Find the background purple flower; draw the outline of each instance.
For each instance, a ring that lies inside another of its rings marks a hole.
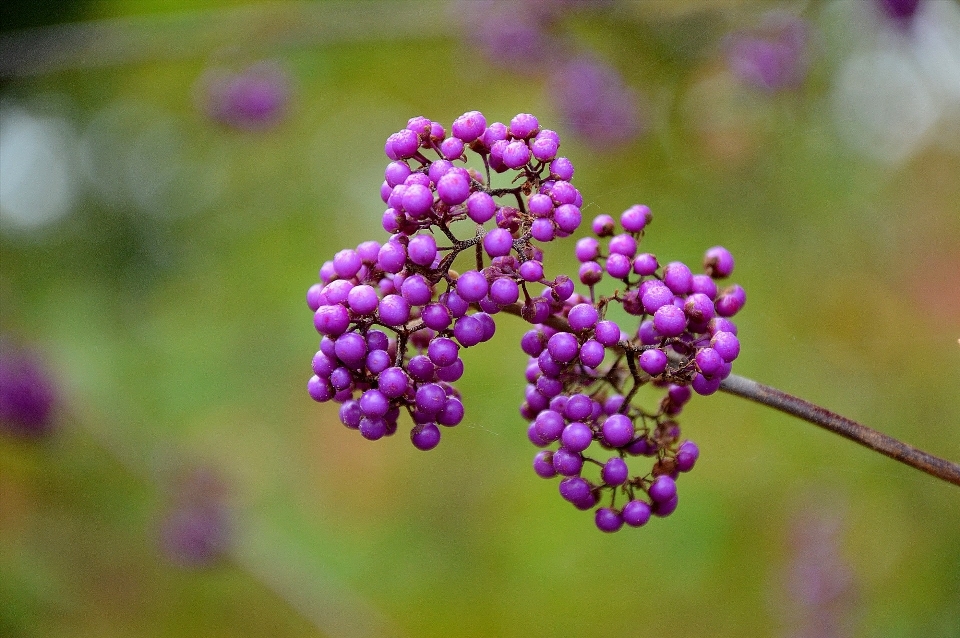
[[[15,435],[24,436],[39,436],[48,433],[53,427],[53,411],[56,400],[56,392],[53,379],[35,354],[0,337],[0,427]]]
[[[809,28],[806,22],[798,17],[774,12],[765,15],[758,30],[732,32],[726,40],[724,49],[730,70],[742,82],[756,88],[772,92],[800,87],[806,77],[809,64]]]
[[[875,3],[882,13],[889,18],[907,23],[912,20],[918,9],[921,4],[921,0],[875,0]]]
[[[252,130],[268,128],[280,121],[287,112],[291,95],[291,81],[285,70],[278,63],[266,61],[254,64],[239,72],[232,72],[221,69],[210,70],[201,80],[203,107],[208,116],[222,124],[241,129]]]
[[[619,73],[614,67],[591,58],[581,57],[570,61],[555,71],[547,91],[560,113],[563,121],[575,134],[586,142],[597,147],[617,146],[628,143],[637,137],[643,129],[639,111],[639,99],[636,90],[626,85]]]
[[[225,492],[223,484],[216,474],[208,469],[197,469],[181,479],[172,500],[160,523],[159,544],[162,551],[173,562],[186,566],[200,567],[212,564],[222,556],[228,545],[230,533],[230,516],[224,500]]]

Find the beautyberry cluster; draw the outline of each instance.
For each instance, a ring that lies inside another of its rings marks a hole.
[[[449,136],[442,125],[423,117],[411,118],[405,128],[388,137],[384,150],[391,162],[386,167],[380,195],[387,206],[381,225],[391,235],[383,244],[371,240],[339,252],[320,269],[320,282],[309,289],[306,297],[321,339],[307,390],[315,400],[340,402],[340,420],[372,441],[395,433],[400,413],[407,412],[413,421],[411,440],[418,449],[429,450],[440,442],[440,426],[455,426],[463,420],[464,408],[454,384],[464,373],[458,350],[488,341],[496,331],[493,316],[505,308],[517,308],[522,295],[526,313],[542,322],[550,311],[546,300],[532,301],[526,287],[532,283],[546,285],[553,302],[560,302],[574,291],[570,278],[545,279],[541,251],[535,244],[570,235],[581,223],[581,194],[570,184],[574,168],[567,158],[558,157],[559,135],[540,126],[536,117],[520,113],[506,125],[497,121],[488,125],[482,113],[473,110],[454,120]],[[491,171],[510,175],[509,187],[491,188]],[[473,262],[463,273],[452,269],[459,255],[466,252]]]
[[[647,206],[633,206],[620,216],[620,230],[610,215],[599,215],[592,223],[593,236],[578,240],[575,250],[586,295],[575,292],[575,281],[566,275],[547,278],[539,243],[571,235],[580,226],[582,197],[571,181],[575,170],[568,159],[558,156],[559,136],[528,114],[518,114],[506,126],[472,110],[456,119],[449,130],[425,117],[416,117],[387,139],[384,150],[389,159],[380,193],[387,207],[381,225],[391,236],[384,242],[369,241],[339,252],[320,268],[320,282],[310,287],[306,297],[321,339],[307,389],[314,400],[338,402],[341,422],[372,441],[395,433],[402,411],[412,419],[411,440],[417,449],[430,450],[440,442],[440,426],[456,426],[465,416],[460,394],[453,385],[464,373],[460,350],[491,340],[496,330],[495,316],[502,312],[519,316],[536,326],[522,338],[521,347],[530,357],[522,415],[529,421],[528,438],[543,450],[535,456],[534,469],[542,478],[561,476],[560,494],[580,509],[593,509],[609,494],[609,503],[596,509],[596,524],[603,532],[644,525],[652,515],[667,516],[677,508],[676,478],[693,467],[700,453],[694,442],[681,440],[677,417],[692,394],[715,393],[740,352],[732,318],[746,303],[741,286],[717,287],[733,271],[733,256],[719,245],[706,251],[703,273],[695,274],[681,261],[661,265],[654,254],[639,252],[639,244],[652,217]],[[646,384],[664,393],[654,410],[639,407],[638,391]],[[637,457],[652,458],[652,468],[636,475],[627,464]],[[509,186],[493,188],[491,174],[506,173]],[[615,288],[610,294],[600,295],[603,280]],[[591,465],[599,468],[597,478],[584,473]]]
[[[599,215],[591,224],[595,236],[579,239],[574,250],[580,265],[579,278],[589,291],[588,297],[576,293],[552,307],[549,319],[524,335],[520,346],[530,358],[526,373],[528,384],[520,412],[530,423],[527,436],[536,446],[545,448],[534,457],[534,471],[543,478],[561,477],[560,495],[581,510],[591,509],[604,502],[604,494],[609,493],[609,502],[595,510],[595,522],[600,531],[615,532],[625,524],[639,528],[653,516],[667,516],[678,507],[676,478],[693,468],[700,451],[693,441],[682,441],[677,418],[693,392],[705,395],[716,392],[740,352],[737,329],[731,319],[745,304],[744,290],[736,284],[719,291],[716,281],[732,274],[734,257],[719,245],[706,251],[703,274],[694,274],[682,261],[661,265],[654,254],[639,252],[639,243],[651,218],[650,209],[640,205],[627,209],[620,217],[621,233],[610,215]],[[655,409],[645,409],[634,404],[639,389],[647,384],[664,392]],[[627,463],[637,457],[652,458],[651,470],[633,475]],[[607,296],[597,295],[598,285],[606,278],[614,280],[617,289]],[[597,468],[596,479],[584,475],[589,466]],[[628,318],[618,322],[610,317],[616,312]],[[623,330],[634,324],[633,333]]]

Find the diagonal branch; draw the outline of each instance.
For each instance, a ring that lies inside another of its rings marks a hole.
[[[950,483],[960,486],[960,465],[935,456],[815,404],[777,389],[737,375],[731,375],[720,384],[721,391],[754,401],[781,411],[828,430],[907,465]],[[571,331],[566,320],[552,315],[548,323],[554,330]],[[505,313],[521,316],[521,303],[516,303],[503,309]]]

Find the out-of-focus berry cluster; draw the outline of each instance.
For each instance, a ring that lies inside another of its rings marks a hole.
[[[600,215],[591,223],[595,237],[580,238],[574,250],[580,265],[579,280],[589,291],[588,295],[573,294],[551,308],[550,319],[524,335],[520,347],[531,357],[525,374],[528,384],[520,413],[529,421],[528,438],[542,450],[534,458],[534,471],[543,478],[561,477],[560,495],[581,510],[596,508],[595,523],[600,530],[613,533],[625,524],[639,528],[652,516],[668,516],[678,504],[676,478],[693,467],[700,453],[695,443],[682,440],[677,418],[693,392],[706,395],[717,391],[739,353],[738,331],[731,319],[745,304],[744,290],[736,284],[719,290],[716,281],[731,275],[734,259],[724,247],[713,247],[704,254],[704,274],[695,274],[683,262],[660,263],[655,255],[639,251],[639,243],[652,216],[645,205],[626,210],[620,217],[621,232],[610,215]],[[663,391],[663,398],[651,409],[636,405],[637,390],[648,384]],[[638,457],[649,457],[651,468],[635,474],[627,464]],[[605,297],[596,293],[603,279],[613,279],[617,289]],[[612,320],[616,305],[628,319]]]
[[[570,235],[580,226],[582,196],[570,183],[574,169],[568,159],[558,156],[559,135],[541,127],[536,117],[520,113],[507,124],[487,121],[481,112],[471,111],[454,120],[449,135],[443,126],[424,117],[410,118],[407,127],[388,137],[384,150],[389,159],[380,193],[387,207],[381,221],[390,236],[385,242],[367,241],[353,249],[342,250],[320,268],[320,282],[309,289],[306,297],[321,339],[307,390],[316,401],[338,401],[341,421],[372,441],[394,433],[401,413],[408,412],[414,424],[410,439],[419,450],[435,448],[440,439],[440,426],[456,426],[464,417],[464,408],[454,384],[464,372],[458,350],[490,340],[496,329],[493,316],[506,307],[519,308],[537,322],[546,320],[552,303],[560,303],[573,292],[573,283],[567,276],[549,280],[544,275],[541,250],[534,244]],[[508,173],[507,188],[491,188],[491,173]],[[547,286],[546,297],[532,298],[526,287],[532,283]],[[472,262],[462,273],[452,269],[461,252]]]

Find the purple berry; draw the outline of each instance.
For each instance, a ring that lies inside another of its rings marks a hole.
[[[348,311],[341,305],[337,304],[335,305],[321,306],[316,312],[314,316],[314,324],[319,333],[333,337],[338,336],[344,332],[349,325],[350,319]]]
[[[483,327],[479,320],[472,316],[464,316],[455,321],[453,332],[455,338],[465,347],[471,347],[482,342],[484,336]]]
[[[699,456],[699,447],[693,442],[688,440],[681,444],[676,455],[676,469],[681,472],[688,472],[693,468]]]
[[[735,283],[721,292],[715,302],[716,314],[722,317],[731,317],[741,310],[745,304],[746,298],[744,289]]]
[[[563,447],[561,447],[553,453],[553,464],[558,474],[569,477],[578,475],[582,469],[583,463],[583,459],[579,453],[573,452]]]
[[[456,291],[460,298],[467,302],[477,302],[487,295],[489,288],[487,281],[483,274],[474,270],[470,270],[461,274],[457,281]]]
[[[528,145],[524,141],[516,140],[507,144],[503,150],[502,161],[507,168],[514,169],[520,168],[529,162],[531,155]]]
[[[426,326],[433,330],[439,331],[444,330],[449,326],[452,321],[451,315],[449,309],[440,303],[435,303],[425,306],[421,313],[421,318]]]
[[[470,182],[469,177],[465,175],[465,171],[461,172],[457,169],[453,169],[441,177],[437,184],[437,194],[444,203],[451,205],[455,205],[460,204],[467,200],[470,194]]]
[[[692,285],[692,273],[689,268],[683,262],[671,262],[664,267],[663,282],[675,295],[685,295],[689,293]]]
[[[406,323],[410,317],[410,307],[407,301],[401,295],[392,294],[386,296],[380,300],[378,312],[381,321],[388,326],[400,326]]]
[[[483,246],[488,255],[492,257],[504,256],[509,254],[513,246],[513,237],[509,231],[501,228],[495,228],[487,233],[483,239]]]
[[[379,298],[376,291],[372,286],[366,285],[360,285],[352,288],[348,293],[347,298],[347,302],[351,310],[360,315],[368,315],[378,308]]]
[[[485,223],[494,217],[496,209],[496,204],[492,197],[487,193],[478,191],[472,194],[467,200],[467,213],[471,220],[479,224]]]
[[[578,477],[572,477],[560,481],[559,486],[559,490],[562,497],[566,500],[575,504],[583,501],[589,498],[591,490],[590,484],[585,479]],[[554,462],[556,465],[556,452],[554,455]]]
[[[550,337],[547,344],[547,349],[554,360],[560,363],[568,363],[572,361],[577,357],[579,350],[579,344],[576,337],[570,333],[560,332]]]
[[[407,249],[407,254],[410,260],[417,265],[426,266],[430,266],[434,261],[437,255],[437,248],[436,241],[432,235],[428,234],[418,234],[410,239]]]
[[[565,427],[561,435],[561,442],[564,448],[572,452],[581,452],[589,447],[593,439],[593,432],[587,425],[581,422],[572,422]]]
[[[648,374],[655,377],[663,373],[666,368],[668,361],[666,354],[662,351],[658,349],[650,349],[644,351],[639,358],[639,364],[641,369]]]
[[[710,342],[711,347],[727,362],[731,362],[735,360],[739,354],[740,350],[740,344],[738,338],[733,333],[722,331],[715,332]]]
[[[584,342],[580,349],[579,357],[582,364],[587,367],[592,368],[597,368],[603,362],[606,350],[604,346],[594,339],[591,339]]]
[[[651,509],[649,504],[644,501],[636,500],[631,500],[623,508],[621,514],[624,522],[633,527],[640,527],[644,525],[649,521],[651,514]]]
[[[725,248],[721,246],[714,246],[706,251],[704,258],[704,270],[710,277],[718,279],[728,277],[732,274],[734,267],[734,259],[731,253]]]
[[[629,443],[634,437],[634,429],[632,421],[624,415],[620,414],[615,414],[608,417],[604,422],[602,426],[602,434],[605,441],[610,447],[621,447]]]
[[[607,347],[616,345],[620,341],[621,332],[620,328],[614,321],[608,320],[603,320],[596,323],[595,337],[598,342]]]
[[[552,459],[553,453],[552,451],[543,450],[543,451],[538,452],[534,458],[533,467],[537,475],[545,479],[552,478],[557,475],[556,470],[553,465]]]
[[[459,347],[457,343],[451,339],[444,337],[439,337],[432,340],[428,347],[428,355],[431,361],[436,365],[441,367],[449,365],[458,359]]]
[[[618,531],[623,525],[624,521],[621,515],[614,509],[604,507],[596,510],[595,517],[595,523],[598,529],[604,532],[611,533]]]
[[[655,273],[659,266],[656,258],[653,254],[647,253],[642,253],[633,260],[633,269],[635,273],[641,276],[648,276]]]
[[[683,310],[673,305],[664,305],[657,310],[654,314],[654,326],[661,335],[668,337],[674,337],[678,336],[684,332],[686,325],[686,317]]]
[[[439,429],[432,422],[415,426],[411,431],[411,440],[413,444],[418,450],[427,451],[436,447],[439,443],[441,436]]]
[[[633,258],[636,253],[637,247],[637,242],[630,234],[621,234],[611,238],[608,245],[610,253],[622,255],[629,258]]]
[[[462,140],[465,144],[473,141],[483,134],[486,127],[486,120],[482,113],[478,111],[470,111],[455,119],[451,128],[452,135]]]
[[[620,218],[621,224],[626,231],[632,233],[637,233],[643,230],[647,224],[651,221],[652,217],[649,207],[642,205],[634,205],[622,213]]]
[[[613,235],[616,227],[616,223],[612,216],[605,214],[601,214],[593,219],[591,226],[593,233],[599,237],[605,237]]]
[[[611,457],[604,465],[601,471],[601,479],[608,485],[615,486],[623,484],[629,476],[629,470],[625,461],[619,457]]]
[[[519,265],[519,275],[527,282],[538,282],[543,279],[544,271],[542,263],[540,261],[528,260]]]
[[[518,300],[520,292],[519,286],[513,279],[502,277],[497,279],[491,284],[489,293],[490,299],[500,306],[506,306],[514,303]]]
[[[657,503],[664,503],[672,499],[677,493],[676,483],[673,478],[667,475],[661,475],[655,478],[647,491],[653,501]]]

